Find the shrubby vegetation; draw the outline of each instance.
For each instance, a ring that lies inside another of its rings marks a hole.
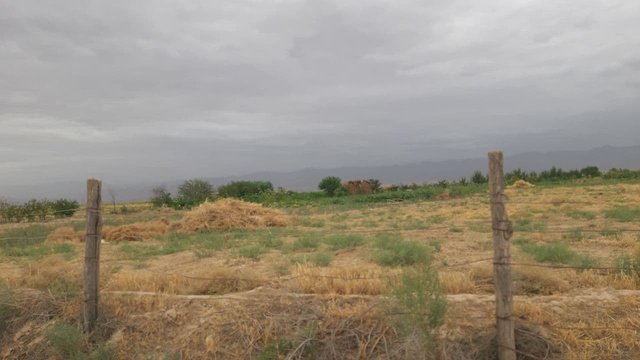
[[[339,189],[343,188],[342,187],[341,178],[334,176],[329,176],[322,179],[318,186],[319,189],[324,191],[328,196],[333,196],[337,194]]]
[[[450,197],[463,197],[487,191],[488,175],[476,169],[470,177],[463,177],[456,181],[443,180],[436,183],[426,184],[403,184],[384,187],[378,179],[369,179],[373,190],[372,194],[351,194],[344,189],[341,178],[334,176],[324,177],[317,187],[322,191],[310,192],[300,192],[288,191],[282,188],[274,189],[273,184],[267,181],[237,181],[221,186],[218,190],[219,196],[237,198],[272,206],[291,207],[312,205],[338,205],[430,200],[446,193]],[[604,173],[594,166],[590,166],[577,170],[565,170],[554,167],[538,173],[515,169],[505,174],[505,181],[509,186],[519,179],[536,184],[547,184],[551,185],[581,179],[597,179],[603,181],[614,179],[640,180],[640,170],[612,169]],[[193,191],[184,191],[174,199],[164,187],[155,187],[151,201],[156,207],[165,206],[177,208],[189,208],[213,196],[210,185],[200,180],[189,180],[182,185],[188,188],[200,188],[203,192],[195,192],[211,195],[193,196]]]
[[[0,201],[0,221],[4,223],[9,223],[13,222],[18,223],[25,221],[29,222],[40,221],[44,221],[49,217],[61,218],[73,216],[79,207],[79,203],[75,200],[61,199],[53,201],[32,199],[22,204],[16,204],[5,201]]]
[[[273,186],[271,182],[265,181],[235,181],[225,185],[218,187],[218,195],[222,197],[232,197],[240,199],[253,199],[265,193],[273,192]]]
[[[165,206],[180,209],[191,208],[214,198],[213,188],[207,181],[199,179],[192,179],[184,181],[179,187],[177,196],[174,199],[164,186],[155,187],[152,191],[152,195],[150,202],[156,207],[161,207]]]

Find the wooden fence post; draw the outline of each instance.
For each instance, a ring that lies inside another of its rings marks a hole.
[[[498,352],[499,360],[516,360],[514,324],[512,317],[513,299],[512,291],[510,255],[510,245],[509,240],[513,233],[512,225],[508,218],[505,205],[503,163],[503,154],[499,151],[488,153],[489,163],[489,184],[494,250],[494,277],[496,300],[496,316]]]
[[[87,215],[86,226],[85,249],[84,278],[84,328],[87,333],[93,331],[98,315],[99,289],[99,263],[102,221],[101,210],[101,181],[94,179],[87,180],[87,196],[86,211]]]

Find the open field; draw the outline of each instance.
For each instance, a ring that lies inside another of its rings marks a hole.
[[[484,192],[459,197],[389,203],[354,202],[312,204],[281,208],[287,226],[188,232],[176,226],[187,212],[138,206],[128,214],[110,214],[108,204],[104,204],[104,225],[112,227],[149,222],[166,225],[149,226],[147,235],[133,236],[130,241],[106,241],[101,250],[101,289],[103,316],[91,341],[76,333],[82,311],[82,272],[84,244],[78,241],[45,241],[55,229],[68,226],[71,235],[84,228],[84,214],[40,224],[5,224],[0,226],[0,278],[2,282],[0,321],[3,331],[0,353],[1,358],[104,358],[114,354],[120,358],[159,359],[249,358],[268,359],[291,358],[445,358],[449,359],[490,358],[494,315],[492,267],[493,248],[488,198]],[[515,229],[512,242],[518,348],[522,358],[579,359],[627,359],[640,357],[639,316],[640,183],[586,184],[507,189],[507,209]],[[436,340],[431,344],[414,331],[402,331],[406,324],[425,314],[396,312],[393,295],[403,275],[427,262],[437,272],[441,291],[446,295],[447,305],[444,323],[433,335]],[[69,343],[59,338],[76,339]]]

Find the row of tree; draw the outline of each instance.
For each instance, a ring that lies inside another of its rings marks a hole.
[[[215,196],[222,197],[232,197],[242,199],[249,199],[267,192],[273,192],[273,186],[271,182],[263,181],[235,181],[219,187],[215,193],[211,184],[204,180],[198,179],[192,179],[184,182],[179,186],[177,194],[175,197],[163,186],[156,187],[152,191],[152,196],[151,201],[154,206],[159,207],[167,206],[177,209],[191,208],[208,200],[212,200]]]
[[[216,196],[221,197],[230,197],[254,201],[258,201],[266,194],[287,194],[281,187],[275,193],[272,183],[267,181],[236,181],[221,186],[215,191],[211,184],[204,180],[192,179],[181,184],[175,197],[162,186],[154,188],[151,200],[153,205],[159,207],[163,206],[172,207],[177,209],[190,208]],[[555,167],[539,172],[528,172],[518,168],[505,173],[505,180],[509,185],[518,180],[523,180],[533,183],[553,181],[564,181],[588,178],[601,177],[611,179],[640,179],[640,170],[612,169],[604,173],[596,166],[589,166],[581,169],[565,170]],[[350,192],[340,178],[336,176],[327,176],[320,181],[317,187],[328,196],[348,195]],[[440,181],[437,185],[444,187],[451,185],[486,184],[489,177],[480,171],[475,171],[471,177],[463,177],[457,181]],[[359,180],[366,183],[373,194],[382,191],[382,183],[377,179]],[[410,185],[395,185],[384,189],[387,191],[416,190],[420,185],[412,184]]]
[[[54,201],[33,199],[21,204],[13,203],[6,201],[0,201],[0,220],[4,223],[19,223],[25,221],[31,222],[38,221],[44,221],[48,218],[52,217],[59,218],[69,217],[73,216],[80,206],[77,201],[65,199],[59,199]]]

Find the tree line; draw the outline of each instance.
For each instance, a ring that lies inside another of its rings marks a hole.
[[[25,221],[29,222],[40,221],[45,221],[48,217],[61,218],[73,216],[79,207],[79,202],[62,198],[54,201],[43,199],[42,200],[32,199],[23,203],[12,203],[4,200],[0,200],[0,220],[4,223],[19,223]]]

